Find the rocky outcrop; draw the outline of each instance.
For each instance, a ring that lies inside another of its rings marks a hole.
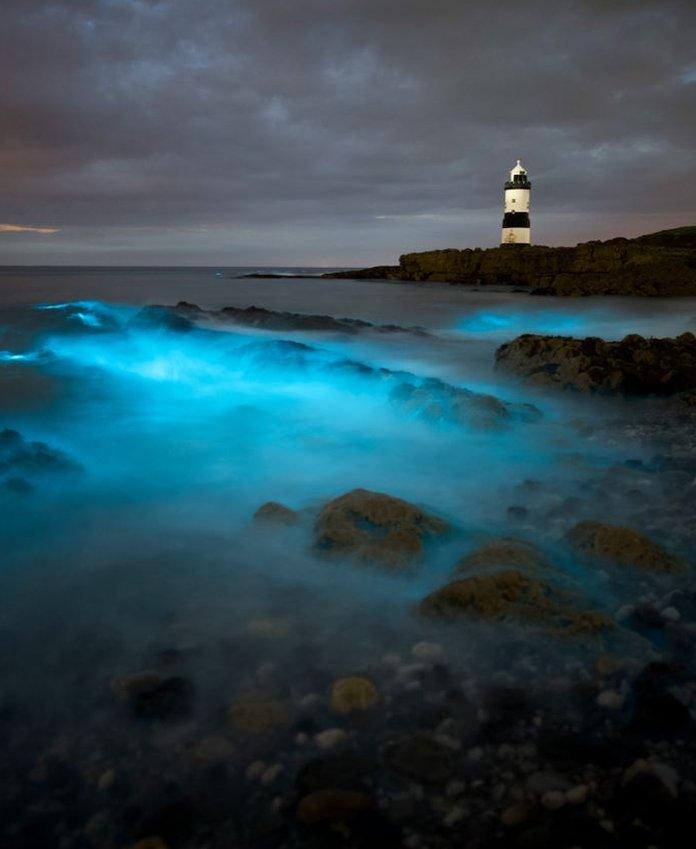
[[[463,617],[495,621],[506,621],[539,626],[559,635],[577,636],[598,634],[610,626],[610,620],[599,612],[577,608],[570,604],[566,595],[544,580],[527,575],[518,570],[509,569],[492,574],[484,574],[453,581],[428,595],[420,604],[419,610],[422,615],[443,619],[455,619]]]
[[[455,575],[463,577],[486,571],[506,569],[517,569],[528,574],[536,574],[548,571],[551,567],[541,551],[531,543],[513,538],[495,539],[476,549],[461,559],[455,567]]]
[[[579,244],[575,247],[509,246],[487,249],[447,249],[405,254],[400,257],[398,269],[390,266],[336,273],[324,276],[412,281],[435,281],[459,284],[487,285],[492,284],[525,287],[535,294],[556,295],[633,295],[656,296],[696,294],[696,227],[686,227],[645,236],[632,240],[620,238],[603,242],[595,241]]]
[[[669,573],[680,571],[686,567],[683,561],[660,546],[643,534],[631,528],[590,521],[584,521],[571,528],[566,537],[571,546],[580,554],[593,559],[627,567],[633,567],[647,571]]]
[[[270,501],[261,505],[254,514],[253,519],[256,522],[268,523],[287,526],[297,524],[300,519],[298,512],[278,502]]]
[[[615,342],[595,338],[577,339],[568,337],[525,334],[500,347],[496,353],[496,367],[522,377],[529,382],[538,385],[606,393],[619,393],[629,395],[668,395],[696,388],[696,335],[685,333],[674,339],[645,338],[634,334]]]
[[[392,569],[404,568],[416,562],[422,553],[427,539],[444,534],[448,526],[444,521],[427,513],[413,504],[386,494],[360,489],[356,489],[327,503],[320,512],[315,525],[315,547],[320,554],[351,556]]]

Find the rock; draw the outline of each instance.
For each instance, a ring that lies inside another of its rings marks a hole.
[[[649,571],[665,573],[677,572],[685,568],[684,561],[667,551],[643,534],[630,528],[591,521],[585,521],[576,525],[568,531],[566,538],[572,547],[582,555],[621,566],[635,567]]]
[[[336,680],[332,686],[330,702],[333,711],[340,714],[348,714],[367,710],[375,704],[378,698],[377,690],[374,684],[370,679],[360,676],[352,676]]]
[[[371,786],[376,765],[373,761],[349,751],[343,751],[324,756],[308,761],[298,770],[295,781],[296,790],[302,795],[318,790],[336,788],[351,790],[366,791]]]
[[[331,729],[327,729],[315,735],[314,740],[316,745],[321,749],[326,750],[334,748],[338,745],[346,740],[348,735],[343,729],[337,728],[333,728]]]
[[[121,677],[112,681],[112,690],[121,698],[127,701],[133,713],[140,718],[160,721],[181,719],[191,714],[193,707],[194,688],[189,680],[180,676],[163,677],[149,669],[144,671]]]
[[[285,618],[257,618],[249,621],[246,626],[247,633],[254,636],[272,638],[285,638],[290,634],[291,628],[291,623],[289,619]]]
[[[267,768],[265,761],[257,760],[248,765],[245,772],[246,779],[250,781],[255,781],[261,778]]]
[[[404,254],[400,258],[398,267],[390,266],[330,273],[324,276],[331,277],[404,280],[409,281],[436,281],[479,285],[502,284],[530,287],[535,294],[558,295],[696,295],[696,274],[694,270],[694,246],[684,241],[653,243],[641,239],[615,239],[604,242],[587,242],[573,247],[519,246],[512,250],[505,246],[487,249],[447,249]]]
[[[98,790],[105,792],[111,789],[115,783],[117,775],[116,770],[111,768],[104,771],[99,777],[97,784]]]
[[[589,793],[589,786],[585,784],[580,784],[568,789],[565,794],[566,800],[570,805],[579,805],[584,804],[588,797]]]
[[[548,810],[554,811],[559,809],[566,804],[566,796],[564,792],[556,790],[552,790],[542,794],[541,801],[542,806]]]
[[[462,558],[456,565],[454,574],[466,576],[492,570],[499,571],[503,569],[514,569],[530,574],[537,574],[549,570],[550,566],[543,554],[533,544],[513,538],[502,538],[490,541]]]
[[[631,395],[670,395],[696,388],[696,337],[689,332],[673,339],[647,339],[634,334],[619,341],[607,341],[597,338],[580,338],[525,334],[501,346],[496,353],[496,367],[519,376],[536,385],[590,392]]]
[[[289,526],[299,523],[299,513],[296,511],[278,502],[270,501],[261,505],[254,514],[253,519],[257,522],[270,523]]]
[[[391,746],[387,753],[387,763],[390,768],[417,781],[430,784],[445,784],[454,772],[455,761],[453,753],[450,749],[437,742],[433,737],[425,734],[417,734],[402,739]]]
[[[611,621],[607,617],[595,611],[576,609],[568,605],[562,594],[545,581],[527,576],[517,570],[507,570],[489,575],[479,575],[454,581],[428,595],[419,606],[420,613],[426,616],[449,619],[465,616],[500,621],[513,621],[540,626],[559,635],[577,636],[597,634],[611,626]]]
[[[423,641],[414,645],[411,650],[413,657],[420,661],[426,661],[433,662],[442,658],[444,654],[444,650],[442,644]]]
[[[228,719],[234,730],[246,734],[262,734],[278,728],[283,728],[289,726],[291,722],[291,713],[287,704],[276,699],[262,695],[252,694],[239,695],[233,702],[228,711]]]
[[[425,542],[430,538],[444,534],[447,528],[446,523],[439,518],[431,516],[414,505],[386,494],[356,489],[327,503],[319,514],[315,526],[315,546],[320,553],[328,555],[349,555],[393,569],[402,568],[416,561],[422,555]]]
[[[234,748],[230,742],[224,737],[220,736],[209,736],[199,740],[192,746],[191,751],[192,758],[197,762],[203,764],[210,764],[223,763],[230,760],[234,754]]]
[[[302,798],[297,806],[297,819],[302,823],[309,825],[324,823],[339,823],[348,820],[357,814],[372,809],[374,805],[373,799],[365,793],[356,791],[336,789],[326,789],[312,792]]]
[[[509,828],[513,828],[521,824],[527,820],[529,816],[529,811],[526,805],[519,803],[506,807],[501,814],[500,818],[503,825]]]
[[[44,442],[27,440],[16,430],[5,428],[0,431],[0,474],[11,474],[5,485],[16,492],[31,492],[25,487],[31,487],[30,483],[24,480],[24,476],[37,476],[80,472],[82,467],[65,453],[48,445]]]
[[[614,690],[604,690],[598,694],[596,701],[597,705],[601,707],[613,710],[618,710],[624,706],[625,698],[621,692]]]
[[[260,776],[260,783],[265,786],[272,784],[276,780],[283,770],[283,764],[277,763],[267,768]]]
[[[676,608],[672,606],[668,606],[661,610],[661,617],[669,622],[678,622],[681,618],[680,612]]]

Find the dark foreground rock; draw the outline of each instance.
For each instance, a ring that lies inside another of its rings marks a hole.
[[[496,353],[496,364],[499,369],[521,376],[527,381],[538,385],[593,392],[633,395],[669,395],[696,389],[696,335],[685,333],[673,339],[645,338],[634,333],[619,341],[607,341],[597,338],[576,339],[569,337],[525,334],[501,346]]]
[[[506,246],[489,249],[447,249],[405,254],[400,257],[398,268],[390,266],[335,273],[325,276],[334,277],[443,282],[479,285],[511,285],[527,287],[535,294],[558,295],[641,295],[645,296],[696,295],[696,227],[687,227],[632,239],[617,238],[605,242],[593,241],[572,247]]]

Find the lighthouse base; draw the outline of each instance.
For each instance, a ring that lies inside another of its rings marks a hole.
[[[510,227],[512,228],[503,228],[501,234],[501,246],[508,245],[531,245],[531,232],[530,228]]]

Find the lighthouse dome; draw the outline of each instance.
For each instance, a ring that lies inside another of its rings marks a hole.
[[[518,159],[514,168],[510,172],[510,180],[514,181],[516,175],[527,175],[526,169],[522,166],[521,162],[522,161]]]

